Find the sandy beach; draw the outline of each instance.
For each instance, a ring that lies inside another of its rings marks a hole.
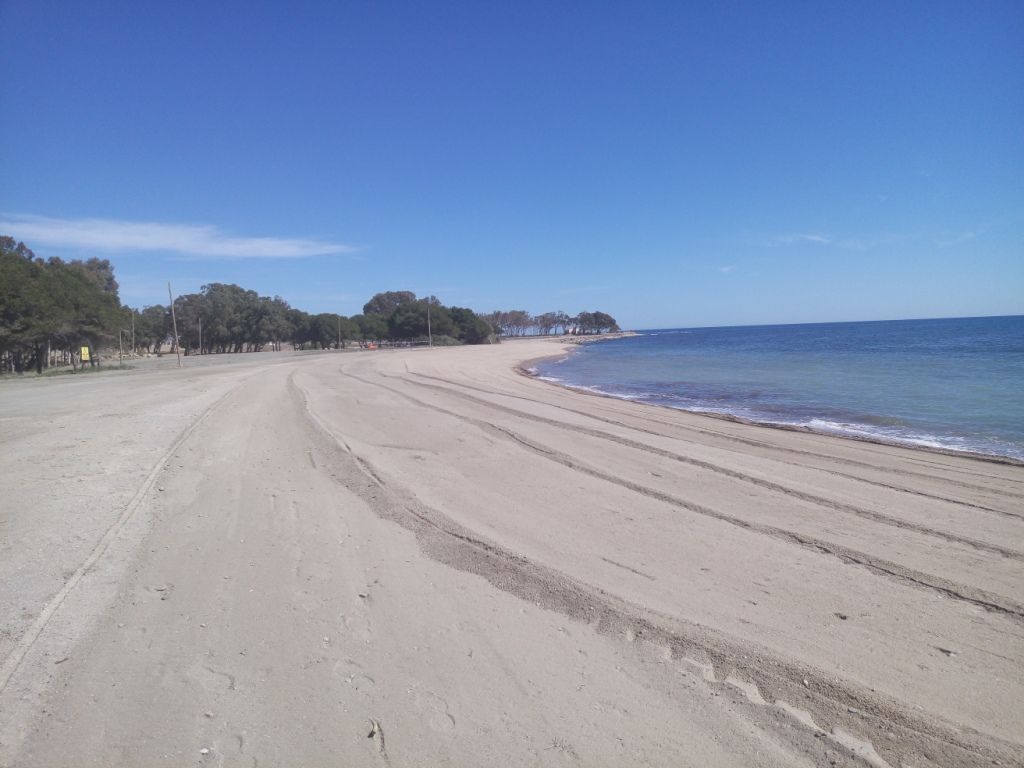
[[[452,766],[979,766],[1024,764],[1024,466],[761,427],[569,391],[521,374],[518,365],[565,349],[554,340],[516,340],[489,347],[242,355],[141,364],[135,370],[0,385],[0,765]]]

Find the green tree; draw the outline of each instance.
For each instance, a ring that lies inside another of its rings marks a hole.
[[[404,305],[413,303],[417,301],[415,293],[408,291],[391,291],[376,294],[363,306],[363,314],[368,315],[374,314],[389,317],[395,310]]]
[[[620,330],[616,321],[611,315],[598,311],[593,313],[593,323],[597,332],[614,332]]]
[[[289,339],[292,331],[291,324],[289,320],[291,309],[287,302],[276,296],[271,299],[263,298],[264,313],[262,322],[261,331],[264,341],[269,341],[275,350],[280,351],[282,341]]]
[[[475,344],[486,343],[490,341],[494,331],[490,323],[468,308],[456,307],[451,307],[447,310],[457,330],[457,337],[466,344]]]
[[[593,312],[584,311],[579,313],[577,317],[577,324],[581,333],[588,334],[596,331],[595,317]]]
[[[308,313],[298,309],[290,308],[287,313],[287,317],[290,328],[290,333],[289,340],[296,349],[303,348],[305,344],[309,342],[310,338],[310,323],[311,319]]]
[[[313,345],[318,346],[322,349],[327,349],[333,345],[337,339],[337,315],[326,313],[321,313],[311,317],[310,328],[310,340]]]
[[[123,318],[116,285],[109,262],[97,260],[65,262],[55,257],[45,261],[36,258],[30,249],[9,237],[0,238],[0,367],[20,372],[32,366],[40,373],[46,361],[45,353],[48,346],[71,351],[80,345],[96,348],[100,342],[114,336]]]
[[[357,339],[361,337],[361,331],[357,323],[350,318],[342,316],[340,319],[341,338],[343,343],[346,341]]]
[[[369,341],[374,341],[384,339],[388,337],[388,324],[386,318],[378,314],[372,314],[355,315],[351,319],[357,326],[359,330],[359,337],[364,340]]]
[[[548,335],[558,324],[559,319],[557,313],[553,312],[547,312],[533,318],[540,334]]]
[[[577,316],[576,321],[580,333],[601,333],[607,331],[616,331],[620,329],[613,317],[603,312],[598,311],[596,312],[582,312]]]
[[[170,334],[170,314],[167,307],[160,305],[146,307],[137,313],[135,321],[135,333],[137,346],[146,348],[147,352],[158,351],[160,347],[166,340]]]
[[[19,373],[25,369],[26,358],[45,334],[46,311],[50,302],[43,265],[35,261],[34,253],[22,243],[14,241],[11,237],[0,237],[0,354],[3,358],[3,369],[13,370]]]
[[[82,270],[97,287],[104,293],[117,296],[119,287],[114,275],[113,265],[106,259],[91,258],[85,261],[72,262],[77,268]]]
[[[428,336],[426,305],[408,304],[394,310],[387,320],[388,334],[391,339],[400,340],[407,340]]]

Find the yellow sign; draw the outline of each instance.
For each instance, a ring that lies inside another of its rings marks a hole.
[[[90,352],[88,346],[81,346],[81,361],[86,362],[90,361]]]

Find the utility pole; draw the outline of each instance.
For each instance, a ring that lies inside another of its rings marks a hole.
[[[123,367],[123,329],[119,329],[119,367]]]
[[[431,318],[431,310],[430,312],[431,302],[429,298],[427,300],[427,314],[428,334],[428,338],[429,346],[432,347],[432,341]]]
[[[135,332],[135,316],[136,310],[132,307],[131,320],[131,330],[132,352],[132,357],[134,358],[137,349],[136,345]]]
[[[174,308],[174,300],[171,291],[171,285],[168,281],[168,292],[172,317],[173,330],[174,334],[174,344],[177,356],[177,362],[179,369],[181,366],[181,361],[180,346],[176,323],[176,316]]]
[[[337,316],[338,332],[338,349],[342,348],[341,347],[341,315]]]
[[[202,333],[202,325],[201,314],[198,319],[198,324],[199,346],[199,352],[201,356],[203,354]]]

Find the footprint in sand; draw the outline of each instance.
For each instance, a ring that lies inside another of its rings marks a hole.
[[[456,726],[455,719],[446,700],[434,693],[428,692],[417,693],[414,702],[416,709],[421,712],[425,721],[434,732],[445,735],[454,735]]]
[[[209,666],[201,666],[193,669],[191,673],[191,677],[199,682],[202,687],[208,691],[215,692],[223,692],[236,690],[236,679],[234,675],[214,668]]]

